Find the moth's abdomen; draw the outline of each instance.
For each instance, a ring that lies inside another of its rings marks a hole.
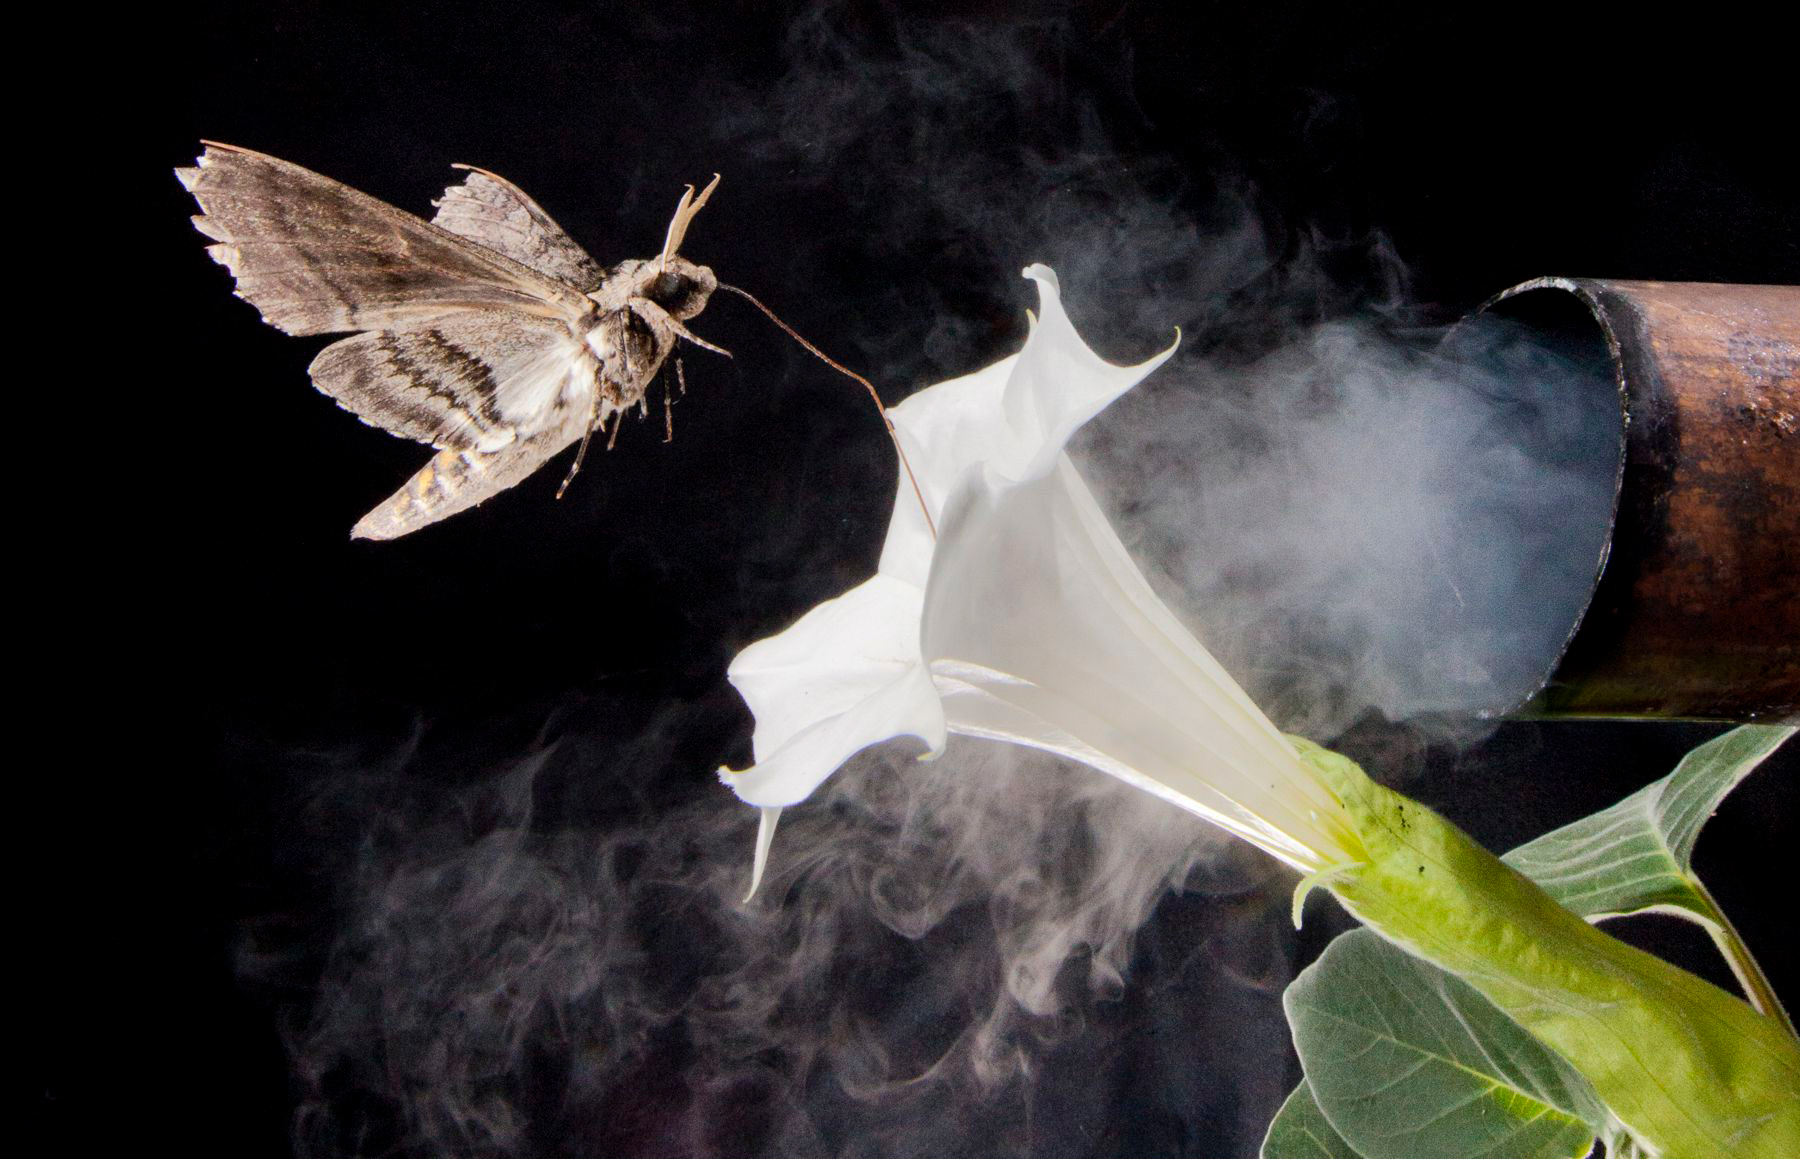
[[[553,456],[578,438],[585,428],[585,415],[581,421],[573,421],[492,453],[475,450],[441,450],[402,487],[358,522],[352,532],[353,538],[385,540],[396,538],[472,507],[528,477]]]

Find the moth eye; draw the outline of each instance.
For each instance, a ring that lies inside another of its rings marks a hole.
[[[693,288],[691,279],[666,271],[659,274],[653,282],[648,296],[659,303],[666,305],[683,300],[691,294]]]

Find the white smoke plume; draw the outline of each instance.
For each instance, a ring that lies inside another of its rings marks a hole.
[[[1336,737],[1370,713],[1467,735],[1476,720],[1519,706],[1544,682],[1598,577],[1623,442],[1617,398],[1605,366],[1572,362],[1508,323],[1481,319],[1452,331],[1396,335],[1377,320],[1347,319],[1301,329],[1288,343],[1245,366],[1191,359],[1123,405],[1120,421],[1097,424],[1086,447],[1092,470],[1106,480],[1142,558],[1155,559],[1169,577],[1169,597],[1187,610],[1209,647],[1283,727],[1312,737]]]
[[[1279,870],[1187,817],[1096,773],[973,742],[934,765],[876,758],[857,760],[785,828],[778,865],[757,904],[740,905],[753,814],[717,793],[634,825],[548,824],[532,815],[534,795],[559,774],[547,755],[439,800],[430,817],[390,806],[368,823],[314,1017],[292,1035],[304,1094],[296,1138],[302,1154],[888,1155],[939,1152],[1010,1154],[1110,1153],[1063,1150],[1057,1127],[1091,1102],[1140,1087],[1175,1086],[1186,1117],[1198,1106],[1233,1137],[1253,1135],[1288,1081],[1278,997],[1292,967]],[[1139,929],[1168,887],[1184,887],[1201,936],[1170,941],[1161,994],[1125,999]],[[1192,1043],[1158,1043],[1145,1002],[1191,1002]],[[1190,1070],[1219,1035],[1235,1043],[1230,1067]],[[1078,1100],[1034,1080],[1073,1074],[1094,1085]]]

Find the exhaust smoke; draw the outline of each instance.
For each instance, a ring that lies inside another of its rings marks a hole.
[[[1252,1137],[1286,1088],[1288,1047],[1278,999],[1292,966],[1282,870],[1194,819],[1102,776],[999,746],[968,742],[934,766],[874,755],[858,759],[789,820],[762,902],[740,906],[755,815],[722,793],[610,831],[532,815],[557,761],[533,760],[458,794],[429,820],[385,812],[365,833],[343,931],[332,950],[314,1019],[291,1038],[305,1095],[296,1127],[301,1153],[562,1154],[667,1155],[869,1156],[954,1151],[984,1139],[991,1154],[1059,1154],[1059,1125],[1145,1080],[1233,1136]],[[1134,952],[1166,957],[1162,993],[1133,995],[1125,985]],[[1175,929],[1138,944],[1138,930],[1170,886],[1184,887]],[[1179,1003],[1193,1042],[1159,1042],[1167,1003]],[[1234,1042],[1231,1067],[1198,1067],[1208,1042]],[[1078,1093],[1033,1081],[1073,1071],[1090,1087]]]

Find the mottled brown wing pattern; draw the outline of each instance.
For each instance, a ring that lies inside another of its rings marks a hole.
[[[572,400],[586,417],[586,400],[591,398],[599,364],[577,333],[558,321],[501,311],[448,313],[410,330],[367,332],[336,342],[322,351],[309,368],[315,386],[373,426],[441,448],[493,452],[559,423],[559,405]]]
[[[407,328],[451,310],[497,308],[577,322],[594,306],[577,287],[557,282],[515,261],[298,165],[247,150],[209,143],[194,167],[176,171],[204,211],[194,224],[217,243],[208,250],[237,277],[237,293],[257,307],[268,323],[296,335]]]
[[[588,292],[597,289],[605,278],[605,271],[587,252],[577,245],[535,201],[503,177],[472,166],[458,165],[470,173],[463,182],[450,186],[438,202],[432,224],[493,250],[552,279]]]

